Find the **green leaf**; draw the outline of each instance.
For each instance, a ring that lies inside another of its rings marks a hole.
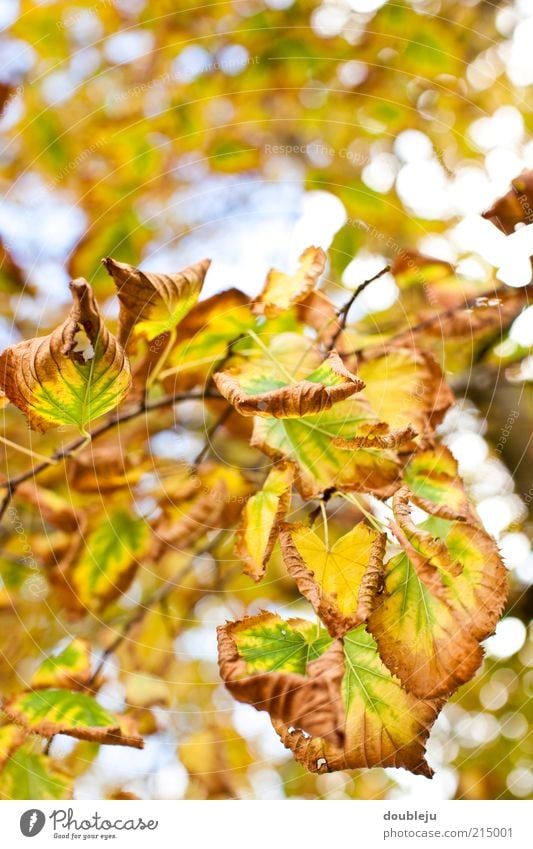
[[[283,622],[275,614],[265,613],[243,621],[243,627],[235,627],[232,633],[240,656],[246,664],[246,674],[277,671],[305,674],[308,663],[321,655],[332,642],[326,631],[309,621],[294,619]]]
[[[17,695],[4,702],[3,709],[11,720],[21,725],[29,732],[49,737],[59,734],[64,734],[80,739],[109,744],[131,746],[137,748],[143,748],[143,740],[134,731],[129,718],[120,718],[104,709],[91,696],[61,689],[44,689]]]
[[[80,557],[69,570],[69,578],[79,602],[85,607],[92,610],[101,610],[125,591],[130,584],[138,568],[140,560],[147,551],[151,540],[150,528],[144,520],[134,517],[127,510],[117,509],[104,520],[87,537],[85,547]]]
[[[91,666],[90,645],[88,641],[80,638],[76,638],[58,655],[48,657],[39,667],[32,677],[30,684],[33,689],[56,687],[75,688],[83,688],[89,681],[91,677]]]
[[[21,748],[12,755],[0,773],[0,798],[7,800],[63,800],[72,798],[72,779],[58,768],[48,756],[35,754],[25,748]]]

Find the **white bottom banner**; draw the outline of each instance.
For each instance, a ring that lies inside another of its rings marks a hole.
[[[165,801],[39,802],[34,805],[28,802],[2,802],[2,846],[8,849],[21,846],[39,848],[69,844],[126,847],[149,846],[154,840],[161,849],[186,845],[214,846],[223,849],[284,849],[289,846],[330,847],[336,842],[345,849],[384,847],[440,847],[498,849],[531,849],[533,842],[532,825],[533,803],[521,801],[443,802],[426,807],[392,802],[294,800],[290,801]]]

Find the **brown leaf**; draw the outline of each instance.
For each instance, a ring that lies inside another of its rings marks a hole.
[[[533,223],[533,169],[524,172],[512,181],[510,190],[502,197],[497,200],[490,209],[483,213],[483,217],[490,221],[504,233],[508,235],[513,233],[517,224],[522,223],[529,224]]]
[[[116,406],[125,396],[131,383],[129,362],[122,347],[113,335],[106,329],[89,284],[81,278],[70,282],[73,303],[68,318],[49,335],[24,341],[7,348],[0,357],[0,387],[14,404],[26,415],[32,428],[44,431],[55,425],[76,425],[83,431],[89,422]]]
[[[381,422],[377,422],[364,428],[368,432],[365,434],[361,434],[350,439],[340,438],[333,439],[333,445],[337,447],[347,449],[368,448],[389,449],[401,451],[413,451],[416,447],[414,440],[417,435],[415,431],[409,426],[399,430],[389,431],[388,424]]]
[[[211,261],[206,259],[185,268],[182,272],[169,275],[143,271],[135,267],[108,257],[102,261],[115,283],[120,304],[119,327],[119,339],[124,346],[130,341],[130,336],[135,326],[150,340],[174,328],[194,305],[200,292]]]
[[[379,660],[372,637],[361,627],[350,633],[343,642],[335,640],[316,659],[307,663],[305,674],[283,671],[250,672],[249,665],[240,654],[239,642],[245,634],[255,634],[268,627],[281,628],[281,633],[314,625],[303,620],[290,620],[284,624],[276,614],[265,613],[218,628],[219,660],[221,675],[231,693],[239,700],[253,705],[256,709],[268,711],[274,727],[284,744],[310,772],[319,773],[366,767],[402,767],[431,778],[432,772],[424,758],[426,738],[444,700],[419,700],[405,691]],[[354,676],[354,663],[359,661],[364,664]],[[253,647],[259,637],[252,637]]]

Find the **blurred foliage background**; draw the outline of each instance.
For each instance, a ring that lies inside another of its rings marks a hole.
[[[307,244],[328,249],[327,289],[339,304],[366,277],[414,249],[454,264],[465,289],[490,275],[514,288],[530,281],[531,227],[507,237],[481,215],[524,168],[533,168],[532,60],[533,10],[530,1],[440,0],[237,0],[189,6],[165,0],[110,0],[70,2],[4,0],[0,7],[1,197],[0,341],[2,347],[51,327],[64,315],[70,277],[85,276],[93,285],[111,323],[117,317],[113,283],[100,264],[104,255],[159,271],[177,270],[207,254],[213,259],[203,295],[233,286],[257,294],[269,267],[290,268]],[[118,650],[99,697],[114,710],[127,705],[149,737],[144,751],[120,751],[56,738],[51,749],[56,765],[76,774],[75,797],[209,798],[522,799],[533,794],[533,741],[530,724],[533,683],[532,580],[531,372],[518,382],[508,380],[507,365],[533,345],[533,308],[528,308],[482,361],[469,348],[449,374],[459,400],[441,427],[442,440],[453,450],[486,528],[497,537],[512,577],[507,614],[488,644],[484,668],[454,698],[439,719],[429,749],[433,782],[395,769],[313,776],[294,763],[279,743],[266,715],[234,702],[221,685],[215,659],[215,625],[267,606],[298,616],[301,602],[276,553],[265,583],[257,587],[241,574],[230,547],[199,559],[191,578],[142,620]],[[29,678],[38,660],[73,634],[88,635],[105,648],[141,592],[157,582],[153,571],[141,567],[128,594],[83,625],[72,623],[43,578],[40,594],[28,593],[20,548],[29,542],[33,557],[44,570],[51,551],[68,546],[69,531],[46,524],[46,510],[26,515],[21,503],[15,515],[24,531],[3,535],[1,552],[0,639],[3,691]],[[154,482],[172,489],[175,461],[191,459],[202,446],[205,424],[194,404],[179,415],[161,414],[147,467],[138,467],[136,501],[141,516],[148,509]],[[391,276],[366,290],[351,318],[364,319],[392,306],[399,293]],[[146,427],[133,424],[123,437],[134,459],[147,441]],[[50,469],[44,485],[70,501],[71,490],[62,470]],[[90,488],[73,503],[88,514],[110,495]],[[29,439],[17,411],[6,409],[4,428],[19,441]],[[58,435],[33,437],[32,447],[47,455],[58,446]],[[180,554],[173,551],[158,564],[159,576],[175,572]],[[5,456],[10,475],[27,467],[27,457]],[[237,463],[221,432],[214,448]],[[139,655],[149,674],[135,675]]]

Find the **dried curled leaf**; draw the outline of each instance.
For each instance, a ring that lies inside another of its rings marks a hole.
[[[511,189],[502,197],[497,200],[490,209],[483,213],[483,217],[489,220],[504,233],[508,235],[513,233],[518,223],[531,223],[531,211],[533,207],[533,169],[522,173],[511,182]]]
[[[310,772],[323,773],[337,770],[381,766],[402,767],[431,778],[432,772],[424,757],[426,739],[442,704],[441,700],[419,700],[406,691],[380,660],[374,640],[361,626],[345,636],[343,641],[312,641],[312,622],[303,627],[308,638],[294,662],[295,652],[291,647],[302,632],[302,620],[282,621],[276,614],[265,613],[218,628],[220,670],[227,687],[236,698],[268,712],[275,728],[284,744]]]
[[[272,469],[264,483],[262,489],[248,500],[242,512],[234,553],[245,562],[244,572],[256,581],[260,581],[264,574],[278,536],[281,523],[286,516],[290,506],[292,484],[294,479],[294,467],[290,464],[282,463]]]
[[[413,451],[416,447],[414,441],[417,435],[415,431],[409,426],[400,430],[389,431],[388,424],[381,422],[376,422],[360,428],[360,434],[349,439],[338,437],[333,439],[333,445],[340,448],[347,449],[369,448],[401,450],[402,452],[407,451]]]
[[[386,537],[361,522],[328,548],[318,535],[307,526],[300,524],[283,526],[280,539],[284,561],[290,574],[295,578],[299,590],[311,603],[333,637],[340,637],[365,622],[373,607],[375,597],[381,582]]]
[[[287,375],[283,381],[272,374],[272,370],[266,371],[263,362],[257,367],[246,365],[237,369],[219,372],[214,375],[214,382],[221,393],[237,410],[242,416],[256,416],[280,418],[297,418],[330,409],[335,404],[349,397],[363,388],[363,382],[345,368],[337,352],[331,352],[326,359],[304,379],[288,383]]]
[[[129,390],[131,379],[129,362],[120,343],[105,327],[89,284],[83,278],[70,282],[73,304],[68,319],[49,335],[21,342],[6,349],[0,357],[0,387],[8,397],[27,417],[31,428],[43,431],[62,425],[75,425],[84,433],[90,422],[114,408],[123,400]]]
[[[66,648],[57,655],[48,657],[39,667],[31,678],[30,685],[32,689],[55,688],[83,689],[89,682],[91,678],[91,657],[90,644],[87,640],[80,638],[74,638]]]
[[[321,248],[313,247],[308,247],[299,258],[299,267],[295,273],[291,275],[274,269],[270,270],[261,293],[253,302],[252,309],[255,314],[265,315],[270,318],[274,317],[286,311],[294,304],[301,300],[313,290],[325,268],[326,260],[326,255]]]
[[[145,272],[138,268],[112,259],[108,257],[102,261],[115,283],[120,304],[119,323],[119,340],[124,346],[129,342],[132,331],[137,336],[143,336],[149,341],[173,329],[187,314],[197,302],[205,277],[210,265],[210,260],[205,259],[174,274],[161,274],[153,272]]]
[[[122,745],[142,749],[144,745],[143,739],[135,731],[129,717],[118,717],[104,709],[91,696],[62,689],[44,689],[17,695],[4,702],[3,709],[12,722],[17,723],[29,732],[50,738],[56,734],[65,734],[74,738],[112,745]]]
[[[384,591],[375,598],[375,609],[369,620],[369,628],[376,640],[382,660],[400,679],[407,690],[422,698],[434,697],[451,693],[461,684],[470,679],[482,661],[483,653],[479,642],[491,634],[500,617],[507,595],[507,575],[495,544],[483,530],[466,523],[432,519],[419,528],[411,521],[407,490],[401,490],[394,497],[395,515],[398,523],[392,529],[404,551],[385,564]]]

